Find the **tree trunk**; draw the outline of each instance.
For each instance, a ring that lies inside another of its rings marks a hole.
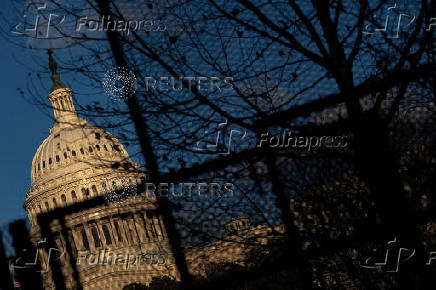
[[[154,184],[159,184],[161,180],[156,158],[153,151],[151,139],[148,134],[148,128],[145,120],[143,119],[136,95],[133,88],[124,90],[127,92],[134,92],[127,97],[126,103],[129,109],[129,112],[135,128],[136,134],[140,142],[141,150],[145,160],[149,180]],[[167,232],[170,246],[175,259],[177,269],[180,275],[181,281],[185,288],[189,289],[191,284],[191,277],[189,273],[183,249],[181,243],[181,238],[175,226],[176,222],[171,212],[172,211],[170,203],[165,197],[157,196],[158,211],[162,216],[164,225]],[[117,31],[113,31],[109,29],[107,32],[108,40],[110,44],[116,64],[120,68],[130,69],[125,60],[125,55]],[[101,15],[106,16],[112,14],[107,1],[101,0],[96,0],[100,10]],[[131,84],[122,84],[128,86]]]

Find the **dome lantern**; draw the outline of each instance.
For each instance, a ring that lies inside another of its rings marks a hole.
[[[72,89],[66,88],[65,84],[61,81],[60,76],[57,72],[57,64],[53,58],[51,50],[48,50],[49,58],[49,67],[52,74],[51,76],[53,83],[50,93],[48,97],[52,105],[54,112],[54,118],[57,123],[61,123],[68,124],[75,123],[79,120],[76,113],[72,99]]]

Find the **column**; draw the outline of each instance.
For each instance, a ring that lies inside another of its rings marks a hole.
[[[130,236],[131,236],[133,244],[135,245],[139,243],[138,233],[137,232],[135,226],[134,220],[132,216],[130,214],[127,219],[128,227]]]
[[[163,240],[163,236],[159,223],[159,221],[155,214],[153,212],[152,219],[152,220],[154,224],[155,230],[156,228],[158,238],[159,240]]]
[[[139,237],[141,243],[145,243],[149,241],[149,238],[146,232],[145,224],[141,214],[137,213],[134,213],[134,220],[136,229],[138,233]]]
[[[95,247],[93,235],[92,236],[91,230],[88,224],[86,223],[83,224],[87,237],[88,243],[89,244],[90,252],[95,252],[96,248]],[[86,248],[84,247],[83,247],[84,249]]]
[[[165,226],[163,224],[162,218],[160,215],[157,217],[162,233],[162,235],[163,239],[167,239],[168,238],[167,235]]]
[[[144,218],[145,220],[146,230],[150,239],[150,240],[154,240],[155,236],[156,238],[156,233],[153,226],[151,219],[151,216],[149,212],[147,211],[144,212],[145,217]]]
[[[124,243],[120,241],[118,235],[115,225],[115,219],[112,217],[111,216],[109,220],[111,228],[111,233],[114,238],[113,242],[114,246],[119,246],[123,244]],[[120,224],[118,221],[119,234],[121,237],[122,241],[124,241],[124,236],[123,238],[121,231],[123,230],[120,228]]]

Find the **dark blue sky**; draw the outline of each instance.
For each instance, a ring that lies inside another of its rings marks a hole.
[[[25,101],[17,91],[19,87],[26,91],[27,74],[31,71],[22,64],[18,63],[17,58],[20,62],[32,65],[33,61],[25,49],[14,46],[2,38],[0,42],[1,56],[0,85],[2,94],[0,110],[2,129],[0,148],[0,178],[3,185],[0,190],[1,197],[0,208],[0,226],[14,219],[27,217],[22,205],[25,199],[25,195],[30,186],[30,169],[33,156],[39,146],[48,135],[53,122],[50,117],[45,114],[36,106]],[[70,79],[72,88],[78,92],[77,82]],[[61,75],[62,79],[66,84],[70,83],[66,75]],[[103,90],[100,94],[92,95],[93,99],[103,97]],[[363,59],[363,66],[370,64],[369,60]],[[41,51],[40,56],[47,59],[47,54]],[[44,94],[42,98],[47,98],[48,88]],[[49,88],[51,84],[47,83],[45,87]],[[414,15],[413,8],[410,13]],[[3,11],[9,10],[3,7]],[[311,71],[316,75],[317,71]]]
[[[25,200],[25,195],[30,186],[30,169],[33,156],[37,148],[49,134],[49,128],[52,124],[52,120],[45,115],[35,106],[27,102],[20,95],[17,90],[18,87],[25,89],[28,70],[24,65],[17,63],[17,58],[21,62],[30,61],[28,54],[25,50],[12,45],[2,39],[0,43],[1,54],[0,55],[2,67],[0,71],[0,84],[2,96],[0,106],[0,122],[2,125],[2,130],[0,146],[0,180],[2,185],[0,192],[1,196],[0,209],[0,226],[14,219],[27,217],[22,206]]]

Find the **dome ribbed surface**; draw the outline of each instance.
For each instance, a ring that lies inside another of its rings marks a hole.
[[[80,168],[104,166],[109,167],[116,162],[130,162],[129,156],[119,141],[114,137],[103,129],[90,125],[83,120],[78,124],[73,124],[69,126],[60,128],[55,125],[51,133],[38,148],[32,162],[32,166],[31,181],[33,186],[56,177],[64,173],[64,168],[69,167],[70,171],[75,167]]]

